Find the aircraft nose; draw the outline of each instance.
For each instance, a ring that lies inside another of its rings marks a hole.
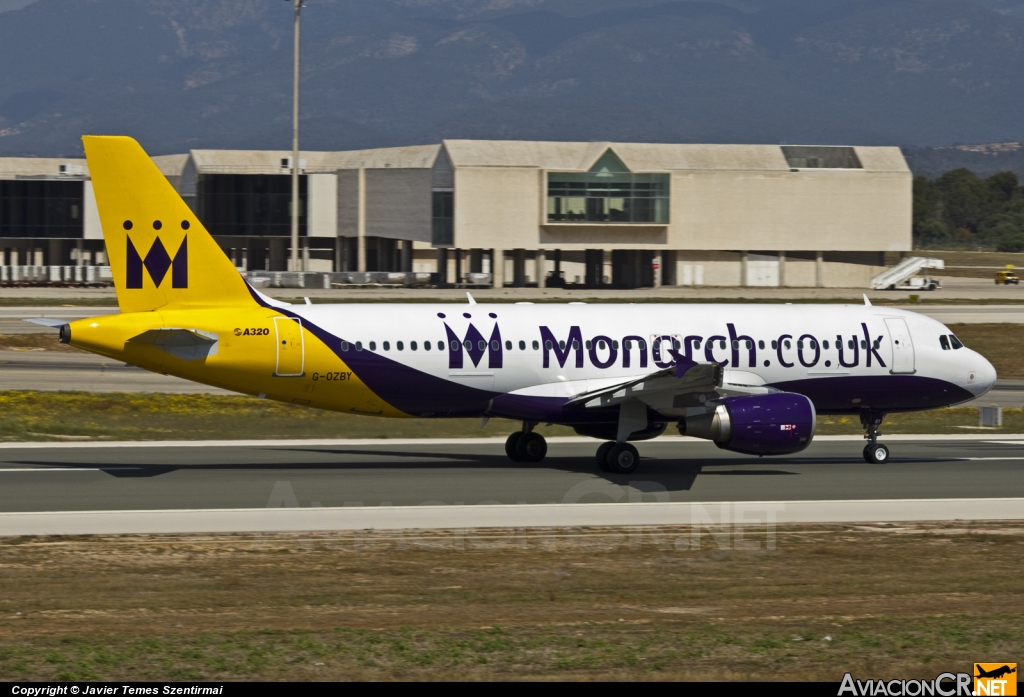
[[[996,380],[997,375],[994,366],[985,358],[979,354],[976,354],[976,358],[973,362],[970,371],[973,375],[973,381],[969,381],[967,389],[978,398],[992,389]]]

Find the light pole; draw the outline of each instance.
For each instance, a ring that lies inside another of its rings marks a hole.
[[[300,22],[303,0],[294,0],[294,47],[293,70],[292,156],[291,161],[292,192],[291,199],[291,266],[293,271],[304,270],[299,254],[299,172],[299,63],[300,41]]]

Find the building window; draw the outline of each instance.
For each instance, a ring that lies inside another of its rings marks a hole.
[[[82,212],[84,185],[82,180],[69,181],[39,180],[0,180],[0,237],[82,238],[84,230]]]
[[[209,174],[199,176],[196,199],[197,215],[212,235],[274,236],[281,237],[290,237],[291,215],[291,175],[263,175]],[[306,224],[305,205],[307,193],[307,176],[299,175],[299,236],[306,236]]]
[[[435,189],[432,194],[432,245],[437,246],[449,246],[453,244],[454,192],[450,189]]]
[[[825,146],[782,146],[782,151],[791,169],[831,168],[836,169],[863,169],[853,147]]]
[[[548,222],[593,223],[642,223],[667,224],[669,220],[669,174],[632,173],[610,149],[595,164],[588,172],[549,172],[548,177]]]

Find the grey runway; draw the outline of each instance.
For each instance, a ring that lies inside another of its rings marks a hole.
[[[439,442],[290,444],[286,443],[185,447],[172,445],[61,447],[4,445],[0,450],[0,512],[299,508],[373,506],[472,506],[482,504],[570,504],[648,502],[787,501],[926,499],[987,499],[1024,497],[1024,441],[999,441],[996,435],[991,440],[944,438],[887,440],[894,456],[888,465],[870,465],[861,459],[861,441],[823,439],[796,456],[758,459],[725,452],[708,443],[681,439],[638,443],[642,459],[639,471],[623,476],[603,474],[593,464],[597,441],[551,442],[548,458],[540,465],[514,464],[505,458],[501,442]]]

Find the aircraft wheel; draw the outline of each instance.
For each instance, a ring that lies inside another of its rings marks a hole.
[[[532,432],[522,434],[516,445],[516,453],[518,457],[518,461],[525,462],[540,462],[545,458],[547,451],[547,447],[546,440],[539,434]]]
[[[514,462],[520,462],[517,452],[517,445],[522,436],[525,435],[522,431],[517,431],[510,434],[505,444],[505,451],[508,458]]]
[[[637,449],[632,445],[628,443],[615,443],[609,450],[606,457],[606,463],[609,472],[623,474],[633,473],[637,468],[639,464],[639,455]]]
[[[608,453],[615,444],[615,441],[609,441],[601,444],[597,450],[596,457],[597,464],[600,470],[606,472],[611,472],[607,462],[607,457]]]
[[[865,461],[875,464],[884,464],[889,460],[890,454],[889,449],[883,444],[878,443],[866,446],[863,453]]]

